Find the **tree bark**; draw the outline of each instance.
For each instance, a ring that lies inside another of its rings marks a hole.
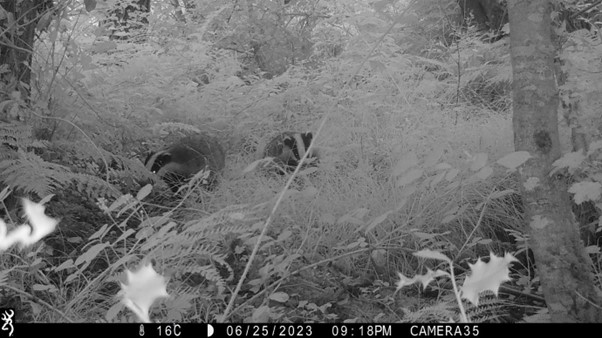
[[[9,87],[5,90],[9,92],[18,91],[22,99],[28,101],[30,94],[31,65],[36,26],[41,14],[45,9],[49,9],[52,5],[46,1],[25,0],[23,1],[0,1],[0,4],[8,15],[0,20],[0,31],[4,32],[0,35],[0,64],[7,65],[10,71],[2,74],[0,80]]]
[[[488,30],[486,29],[498,30],[502,28],[507,21],[505,5],[498,0],[456,0],[461,10],[464,25],[468,24],[468,19],[472,16],[473,21],[477,26],[479,30]]]
[[[552,40],[551,5],[549,0],[510,0],[508,5],[511,31],[511,48],[513,75],[513,117],[514,143],[517,151],[528,151],[533,157],[525,163],[520,173],[521,187],[532,248],[545,299],[553,322],[602,322],[602,312],[599,306],[602,302],[602,298],[595,288],[591,262],[580,239],[579,230],[572,217],[566,179],[560,175],[549,176],[553,162],[561,156],[558,126],[558,92],[554,77],[554,65],[555,49]]]

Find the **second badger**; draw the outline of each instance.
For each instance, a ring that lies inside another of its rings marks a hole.
[[[156,174],[168,184],[171,189],[175,192],[192,177],[200,171],[205,170],[209,171],[207,179],[203,185],[211,189],[216,183],[218,174],[223,170],[225,163],[225,153],[222,147],[215,138],[205,135],[199,134],[185,137],[176,142],[166,149],[150,154],[145,161],[145,166],[151,171]]]
[[[311,145],[313,138],[313,134],[310,132],[303,133],[295,132],[283,132],[272,139],[266,146],[264,152],[264,157],[271,157],[278,168],[278,173],[282,174],[286,173],[282,170],[292,171],[298,166],[299,162]],[[314,147],[311,152],[307,156],[307,158],[314,166],[319,158],[318,150]]]

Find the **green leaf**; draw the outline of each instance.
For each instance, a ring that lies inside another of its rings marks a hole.
[[[473,157],[471,165],[470,170],[475,171],[477,171],[484,167],[487,163],[488,158],[487,154],[483,153],[478,153],[480,154],[477,154]]]
[[[601,198],[602,186],[599,182],[577,182],[570,187],[568,191],[573,194],[574,194],[573,198],[576,204],[580,204],[587,201],[597,201]]]
[[[269,296],[269,299],[273,300],[277,302],[284,303],[288,301],[290,297],[289,296],[287,293],[283,292],[275,292]]]
[[[517,151],[519,152],[514,152],[507,155],[498,160],[497,163],[511,170],[514,170],[525,162],[532,157],[528,152],[524,151]]]
[[[438,251],[434,251],[427,249],[425,249],[414,253],[415,256],[424,258],[431,259],[441,260],[446,262],[451,263],[451,260],[446,256]]]

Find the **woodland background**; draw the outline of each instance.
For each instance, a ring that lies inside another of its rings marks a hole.
[[[0,254],[0,307],[16,307],[19,322],[95,321],[122,322],[137,320],[117,298],[125,270],[148,260],[168,280],[168,297],[155,303],[149,316],[161,322],[206,322],[220,320],[239,322],[438,322],[461,319],[450,278],[438,278],[428,284],[402,288],[399,279],[446,267],[412,254],[425,248],[450,256],[457,281],[464,281],[479,258],[512,252],[518,260],[510,266],[510,281],[481,297],[477,306],[466,301],[466,314],[471,322],[550,321],[545,297],[533,259],[522,198],[512,163],[498,161],[514,151],[512,116],[512,66],[506,1],[486,0],[357,1],[283,0],[61,0],[45,1],[0,1],[0,181],[3,216],[9,228],[21,222],[18,198],[48,199],[45,212],[60,220],[57,230],[37,245]],[[600,225],[601,72],[600,1],[550,2],[549,17],[555,52],[555,79],[560,100],[553,116],[559,127],[562,156],[554,170],[565,172],[573,221],[579,228],[592,288],[600,291],[602,270],[598,241]],[[188,131],[217,136],[227,151],[227,165],[217,190],[209,192],[194,186],[174,196],[142,165],[147,154]],[[251,164],[262,157],[263,146],[278,132],[312,131],[322,154],[319,167],[299,172],[296,179],[268,175]]]

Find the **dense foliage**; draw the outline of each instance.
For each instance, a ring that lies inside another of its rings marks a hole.
[[[0,183],[5,222],[11,225],[21,224],[17,197],[39,200],[53,193],[45,211],[60,220],[57,230],[35,246],[0,254],[0,307],[16,307],[21,320],[37,322],[70,321],[137,321],[116,298],[126,270],[151,260],[157,273],[169,277],[166,298],[151,308],[151,319],[163,322],[249,321],[298,322],[496,321],[538,320],[544,307],[523,227],[523,210],[511,172],[517,157],[503,157],[513,151],[510,120],[512,72],[505,29],[484,31],[463,15],[456,1],[271,1],[57,0],[34,19],[38,28],[31,65],[32,78],[26,94],[3,63],[0,87]],[[563,147],[569,154],[557,166],[573,175],[576,212],[598,276],[602,273],[597,240],[600,227],[600,161],[601,106],[599,9],[577,1],[567,2],[555,12],[563,111]],[[210,192],[192,183],[175,194],[142,164],[149,152],[163,148],[177,138],[196,133],[215,136],[227,151],[226,167],[216,189]],[[512,252],[517,259],[497,298],[485,294],[478,303],[458,307],[456,286],[444,277],[424,289],[401,288],[398,275],[413,276],[444,268],[435,261],[411,253],[425,249],[441,252],[453,266],[450,275],[460,282],[467,278],[479,257]],[[314,145],[321,150],[320,165],[297,172],[296,177],[271,175],[251,164],[261,158],[267,141],[283,131],[314,131]],[[575,134],[586,139],[586,153],[573,153]],[[0,15],[3,28],[16,24],[9,15]]]

